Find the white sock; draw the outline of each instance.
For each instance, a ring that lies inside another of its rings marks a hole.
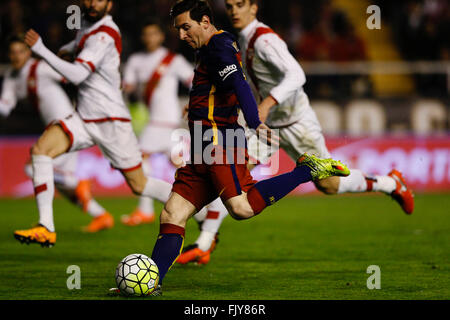
[[[32,155],[33,179],[33,185],[35,189],[35,193],[36,201],[39,213],[39,223],[47,228],[49,231],[54,232],[55,230],[53,218],[53,209],[52,205],[54,194],[53,168],[52,159],[51,157],[40,155]]]
[[[106,211],[96,200],[92,199],[91,199],[88,204],[87,207],[87,211],[89,215],[93,217],[97,217],[103,215]]]
[[[205,206],[193,216],[195,220],[199,223],[203,222],[206,218],[207,213],[208,211],[207,206]]]
[[[367,184],[365,176],[360,170],[356,169],[351,169],[350,171],[350,175],[346,177],[340,177],[339,181],[338,194],[349,192],[366,192],[367,190]]]
[[[151,217],[154,213],[154,202],[152,198],[145,196],[140,196],[139,198],[139,202],[138,207],[139,211],[145,215]],[[148,158],[144,158],[142,163],[142,167],[144,174],[148,177],[150,174],[150,169],[149,160]]]
[[[202,230],[198,238],[195,243],[197,244],[199,249],[203,251],[205,251],[209,250],[214,239],[216,234],[215,232],[204,231]]]
[[[373,190],[376,191],[380,191],[389,194],[393,192],[396,188],[396,181],[392,178],[388,176],[375,176],[375,180],[373,183]]]
[[[204,221],[202,225],[202,230],[196,242],[199,248],[203,251],[209,250],[216,234],[217,233],[224,218],[228,215],[228,211],[222,202],[220,198],[218,198],[207,206],[208,212]]]
[[[169,183],[159,179],[156,179],[152,177],[147,177],[147,182],[145,187],[142,193],[142,196],[149,197],[153,199],[155,199],[163,203],[165,203],[168,201],[170,193],[171,193],[172,185]]]

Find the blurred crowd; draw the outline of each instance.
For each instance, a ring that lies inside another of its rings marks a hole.
[[[347,62],[367,60],[367,44],[356,32],[346,13],[335,8],[332,0],[317,0],[313,1],[301,0],[260,0],[259,17],[269,25],[285,39],[291,51],[301,62],[318,61]],[[394,34],[394,42],[405,60],[449,60],[450,8],[448,0],[377,0],[372,2],[380,6],[383,23],[389,23]],[[24,32],[31,27],[43,36],[46,45],[53,51],[57,51],[61,45],[73,39],[75,31],[66,28],[66,21],[69,16],[66,10],[69,5],[78,3],[78,0],[1,0],[0,5],[0,43],[4,49],[10,34]],[[191,49],[177,40],[168,15],[172,1],[168,0],[115,0],[112,14],[122,33],[123,47],[123,62],[133,52],[140,49],[140,29],[142,24],[151,17],[157,17],[167,32],[166,46],[183,54],[192,62],[194,55]],[[336,93],[343,95],[352,94],[351,83],[363,79],[366,88],[365,92],[370,95],[370,84],[367,77],[358,77],[350,76],[337,80],[332,76],[316,76],[308,75],[307,89],[311,97],[322,96],[334,98]],[[209,0],[215,9],[217,26],[229,31],[232,30],[225,13],[224,0]],[[7,63],[7,50],[0,50],[0,63]],[[322,84],[329,84],[332,90],[328,92],[320,89]]]

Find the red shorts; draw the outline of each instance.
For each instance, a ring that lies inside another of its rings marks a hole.
[[[220,196],[223,202],[231,198],[239,195],[243,192],[247,192],[257,181],[253,179],[248,169],[246,164],[215,164],[211,165],[201,164],[189,164],[177,170],[172,190],[190,202],[199,210]]]

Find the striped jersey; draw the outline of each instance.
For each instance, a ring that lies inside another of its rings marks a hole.
[[[202,150],[212,143],[213,145],[230,146],[230,142],[235,144],[232,145],[246,147],[243,128],[237,123],[239,103],[235,90],[236,77],[245,80],[245,76],[242,69],[241,55],[238,43],[233,35],[224,31],[219,31],[210,38],[208,42],[197,51],[196,65],[192,87],[190,93],[188,116],[191,135],[191,152],[200,150],[200,142]],[[230,133],[234,134],[234,138],[229,138]],[[200,131],[203,138],[197,137]],[[242,131],[243,141],[240,136]],[[239,144],[244,141],[244,145]]]

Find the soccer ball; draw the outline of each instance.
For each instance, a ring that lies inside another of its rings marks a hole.
[[[118,265],[116,269],[115,276],[117,286],[122,294],[129,296],[145,296],[151,294],[157,286],[159,281],[159,271],[155,262],[147,256],[143,254],[130,254],[123,259]]]

